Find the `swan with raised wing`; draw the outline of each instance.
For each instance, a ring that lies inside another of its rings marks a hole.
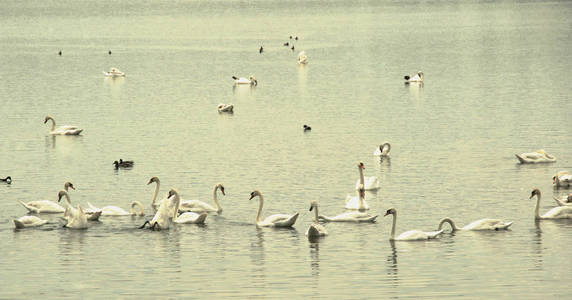
[[[36,216],[24,216],[17,219],[13,219],[14,224],[16,229],[19,229],[31,227],[36,227],[41,226],[47,223],[49,221],[40,218]]]
[[[257,216],[256,221],[256,225],[259,227],[292,227],[296,221],[300,213],[296,213],[292,215],[284,214],[276,214],[266,217],[263,221],[261,215],[262,215],[263,201],[264,203],[263,195],[258,190],[254,190],[250,195],[249,201],[250,200],[257,196],[259,197],[259,207]]]
[[[20,201],[21,204],[27,209],[29,213],[61,213],[65,212],[65,208],[53,201],[49,200],[39,200],[35,201],[30,201],[26,203]],[[65,182],[64,189],[67,193],[69,190],[69,188],[75,190],[75,188],[71,182]]]
[[[55,119],[51,116],[49,115],[45,117],[44,124],[48,122],[48,120],[52,120],[52,126],[50,132],[51,135],[79,135],[83,130],[84,129],[80,129],[75,126],[66,125],[56,128],[56,124]]]
[[[175,204],[175,209],[176,213],[175,213],[173,218],[173,222],[180,224],[204,224],[206,217],[209,215],[205,212],[199,214],[194,212],[185,212],[179,215],[178,216],[179,209],[181,202],[180,198],[176,190],[172,190],[174,199],[173,200]]]
[[[94,206],[89,202],[87,202],[89,208],[85,212],[93,212],[102,211],[101,216],[144,216],[143,205],[138,201],[132,201],[130,207],[130,211],[128,212],[120,207],[114,206],[106,206],[100,209]],[[139,209],[137,212],[135,209],[136,205]]]
[[[64,227],[75,229],[86,229],[88,226],[88,220],[86,215],[78,204],[77,208],[72,207],[70,199],[68,193],[63,190],[58,193],[58,202],[61,201],[62,197],[66,198],[67,207],[64,213],[64,217],[67,221],[67,223]],[[96,213],[96,215],[102,213],[100,212]]]
[[[532,199],[535,195],[537,198],[535,209],[535,219],[539,220],[548,219],[572,219],[572,206],[563,206],[555,207],[551,209],[547,212],[541,216],[539,212],[540,208],[541,193],[539,189],[535,188],[532,192],[529,199]]]
[[[375,176],[369,176],[365,177],[362,171],[366,168],[361,160],[358,164],[359,176],[360,176],[357,182],[356,183],[356,190],[359,189],[359,185],[362,184],[364,185],[364,189],[370,191],[377,191],[380,187],[378,178]]]
[[[222,183],[218,183],[214,186],[213,193],[213,200],[216,207],[199,200],[185,200],[181,201],[179,211],[187,211],[191,212],[200,213],[207,212],[205,213],[214,212],[220,214],[223,210],[218,200],[217,192],[220,188],[222,195],[225,195],[225,191],[224,187]]]
[[[535,152],[516,154],[515,155],[521,164],[534,163],[547,163],[556,162],[556,158],[553,156],[547,153],[542,149],[540,149]]]
[[[250,78],[241,77],[239,78],[235,76],[232,76],[233,79],[235,84],[238,85],[252,85],[256,86],[257,84],[258,83],[256,78],[252,75],[248,77]]]
[[[391,149],[391,146],[389,142],[384,142],[374,151],[373,155],[383,157],[388,157]]]
[[[572,175],[567,171],[559,171],[553,178],[553,184],[557,187],[568,187],[572,186]]]
[[[362,211],[354,211],[350,212],[343,213],[334,217],[328,217],[322,215],[318,216],[319,220],[326,222],[355,222],[359,223],[368,222],[372,223],[376,221],[377,215],[373,216]],[[364,196],[365,192],[363,189],[363,185],[360,185],[360,189],[358,190],[359,200],[360,202],[364,202]]]
[[[435,238],[445,230],[442,229],[437,231],[431,232],[425,232],[417,230],[413,230],[407,231],[401,234],[397,237],[395,237],[395,231],[397,215],[397,212],[395,208],[391,208],[386,211],[384,216],[393,215],[393,220],[391,232],[390,240],[397,241],[409,241],[426,240]]]
[[[318,209],[318,205],[317,201],[313,200],[310,207],[309,211],[315,210],[314,211],[314,217],[313,222],[309,227],[305,234],[309,239],[314,238],[325,236],[328,234],[327,231],[324,226],[319,223]]]
[[[176,219],[177,215],[177,206],[180,199],[175,189],[171,189],[166,200],[160,202],[160,205],[151,221],[146,221],[143,225],[139,227],[140,229],[145,228],[145,225],[149,224],[151,229],[155,229],[157,226],[159,230],[169,229],[171,222]],[[171,209],[169,203],[175,203],[175,209]]]
[[[465,226],[458,228],[452,219],[448,218],[444,218],[440,220],[440,222],[437,230],[441,230],[444,224],[444,223],[448,223],[451,227],[453,232],[458,230],[475,231],[483,231],[487,230],[491,231],[492,230],[496,231],[503,230],[507,230],[513,222],[505,222],[499,219],[483,219],[477,220]]]

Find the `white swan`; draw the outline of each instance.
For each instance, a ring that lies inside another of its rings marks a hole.
[[[453,231],[463,230],[472,231],[496,230],[494,231],[502,230],[506,230],[513,222],[505,222],[501,220],[497,219],[483,219],[477,220],[463,227],[458,228],[452,219],[448,218],[444,218],[440,220],[440,222],[437,230],[441,230],[445,222],[446,223],[449,223]]]
[[[150,229],[155,229],[156,226],[161,230],[165,229],[169,229],[171,223],[177,216],[177,206],[180,199],[175,189],[171,189],[169,192],[168,197],[165,201],[161,201],[159,207],[151,221],[147,221],[139,228],[144,228],[148,224],[150,225]],[[169,203],[175,203],[175,210],[171,209]]]
[[[71,126],[67,125],[56,128],[56,124],[55,120],[51,115],[50,117],[49,115],[45,117],[44,124],[48,122],[48,120],[52,120],[52,126],[50,132],[51,135],[79,135],[83,130],[84,129],[80,129],[75,126]]]
[[[563,198],[562,199],[556,198],[558,197],[553,197],[555,201],[556,201],[559,206],[572,206],[572,194],[570,194],[566,196],[561,197]]]
[[[349,194],[348,194],[346,198],[346,203],[345,208],[348,209],[363,211],[365,210],[369,210],[369,206],[365,200],[365,193],[364,186],[361,182],[358,187],[357,195],[351,198]]]
[[[547,163],[556,162],[556,158],[553,156],[547,153],[542,149],[541,149],[534,152],[518,154],[515,154],[520,163],[524,164],[527,163]]]
[[[176,212],[172,221],[179,224],[204,224],[206,218],[208,214],[204,212],[200,214],[192,212],[186,212],[180,215],[178,215],[180,205],[181,201],[179,196],[176,190],[172,190],[174,199],[173,200],[175,204],[175,210]]]
[[[553,178],[553,184],[557,187],[568,187],[572,186],[572,175],[567,171],[559,171]]]
[[[343,213],[334,217],[318,216],[319,220],[327,222],[356,222],[360,223],[363,222],[369,222],[373,223],[377,217],[377,215],[373,216],[361,211],[355,211]],[[363,185],[360,185],[361,189],[359,189],[359,194],[360,202],[365,201],[363,200],[364,194]]]
[[[226,112],[233,113],[234,104],[224,104],[222,103],[217,106],[217,109],[219,113]]]
[[[423,82],[424,79],[424,75],[422,71],[419,71],[417,74],[412,77],[405,75],[404,78],[406,82]]]
[[[100,209],[94,206],[89,202],[87,202],[89,209],[85,211],[90,213],[100,211],[102,216],[144,216],[143,205],[138,201],[132,201],[130,208],[130,213],[121,208],[116,206],[106,206]],[[135,206],[139,206],[139,212],[135,211]]]
[[[65,212],[65,208],[53,201],[49,200],[38,200],[36,201],[32,201],[25,203],[21,201],[20,202],[28,211],[30,213],[61,213]],[[66,182],[64,185],[64,190],[67,192],[70,188],[75,190],[75,188],[71,182]]]
[[[407,231],[401,234],[396,238],[395,235],[395,231],[397,215],[397,212],[395,208],[390,208],[392,209],[387,210],[384,216],[393,215],[393,222],[391,232],[390,240],[399,241],[405,241],[426,240],[435,238],[445,230],[442,229],[438,231],[430,232],[425,232],[417,230],[413,230]]]
[[[187,200],[181,201],[180,206],[180,211],[186,211],[198,213],[207,212],[215,212],[220,214],[223,210],[218,200],[217,194],[217,190],[220,189],[222,195],[225,195],[224,187],[222,183],[218,183],[214,186],[213,195],[213,200],[216,206],[216,208],[202,201],[198,200]]]
[[[251,75],[248,79],[244,77],[237,78],[236,76],[232,76],[233,79],[236,85],[257,85],[258,82],[257,81],[255,77]]]
[[[360,176],[357,182],[356,183],[356,190],[359,189],[359,185],[363,183],[365,190],[373,191],[377,191],[380,187],[378,178],[375,176],[370,176],[364,177],[363,170],[364,169],[365,169],[363,162],[360,161],[358,164],[359,176]]]
[[[537,195],[537,200],[535,208],[535,219],[539,220],[546,219],[572,219],[572,206],[563,206],[555,207],[551,209],[547,212],[541,216],[539,212],[540,208],[541,193],[539,189],[534,189],[531,194],[530,199]]]
[[[378,156],[384,157],[388,157],[391,149],[391,146],[389,142],[384,142],[374,151],[373,155]]]
[[[110,71],[107,72],[103,71],[104,75],[104,76],[109,77],[125,77],[125,73],[124,73],[120,71],[116,68],[111,68]]]
[[[313,222],[309,227],[305,234],[308,238],[315,238],[328,235],[327,231],[324,226],[319,223],[318,209],[318,205],[317,201],[313,200],[310,207],[310,211],[314,210],[314,217]]]
[[[261,217],[263,204],[263,196],[258,190],[254,190],[250,195],[249,201],[250,200],[257,196],[259,197],[259,207],[256,222],[257,227],[292,227],[296,221],[300,213],[295,213],[294,215],[282,214],[276,214],[266,217],[263,221]]]
[[[301,51],[298,55],[298,64],[307,64],[308,62],[308,58],[305,52],[306,51]]]
[[[64,217],[67,221],[67,223],[64,227],[75,229],[84,229],[88,227],[88,221],[87,217],[80,206],[78,204],[77,209],[72,207],[70,199],[68,193],[63,190],[58,193],[58,203],[64,195],[67,203],[67,207],[64,213]],[[98,213],[101,214],[101,212]]]
[[[17,219],[13,219],[14,224],[16,229],[20,229],[30,227],[36,227],[41,226],[47,223],[48,221],[40,218],[36,216],[24,216]]]

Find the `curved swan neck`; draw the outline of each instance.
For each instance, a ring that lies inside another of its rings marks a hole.
[[[68,194],[67,193],[67,192],[63,194],[65,196],[65,200],[68,206],[71,207],[72,207],[70,198]]]
[[[180,198],[178,194],[178,193],[175,192],[173,195],[174,199],[173,200],[175,203],[175,208],[173,217],[173,221],[174,219],[175,221],[178,216],[179,209],[180,205]]]
[[[259,194],[259,207],[257,217],[257,223],[261,221],[262,221],[261,214],[262,214],[263,202],[264,202],[262,194]]]
[[[441,220],[439,224],[438,230],[441,230],[444,224],[445,223],[449,223],[449,224],[454,232],[455,231],[459,230],[453,220],[449,218],[445,218]]]
[[[133,201],[131,204],[131,206],[130,211],[131,215],[137,215],[137,214],[141,216],[144,214],[143,211],[143,205],[138,201]],[[137,206],[139,207],[139,213],[136,213],[134,209],[136,205]]]
[[[382,146],[384,149],[386,145],[387,147],[387,149],[384,153],[382,150],[382,153],[386,155],[389,154],[389,153],[391,149],[391,145],[388,143],[384,143]]]
[[[54,120],[53,117],[49,116],[45,118],[47,119],[45,120],[51,120],[52,122],[51,132],[52,131],[54,131],[56,126],[55,118]]]
[[[155,208],[156,204],[156,202],[160,188],[160,181],[158,180],[154,181],[156,182],[156,186],[154,194],[152,201],[152,207]]]
[[[222,208],[218,200],[217,194],[217,190],[220,188],[220,184],[217,184],[214,189],[213,194],[213,200],[217,208],[217,212],[221,212],[222,210]]]

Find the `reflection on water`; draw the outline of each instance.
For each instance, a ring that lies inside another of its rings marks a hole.
[[[319,243],[320,242],[316,241],[315,242],[311,242],[309,243],[310,255],[311,260],[310,263],[312,272],[312,276],[316,277],[320,275],[320,266],[319,247]]]
[[[389,279],[393,282],[394,286],[397,286],[399,282],[398,270],[397,259],[397,251],[395,241],[391,240],[390,239],[391,254],[387,256],[386,261],[386,273],[389,277]]]
[[[533,258],[534,262],[534,266],[536,270],[542,270],[543,268],[543,255],[542,236],[541,221],[539,220],[535,220],[535,227],[533,237],[531,243],[532,241]]]
[[[423,94],[424,82],[415,82],[407,83],[406,81],[405,85],[405,89],[406,87],[412,95],[415,96],[416,99],[421,99],[423,98]]]

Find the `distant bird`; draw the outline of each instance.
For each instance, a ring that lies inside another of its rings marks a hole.
[[[291,39],[292,39],[292,36],[288,37]]]
[[[217,108],[219,113],[225,112],[232,113],[233,113],[233,104],[224,104],[222,103],[217,106]]]
[[[262,54],[263,50],[263,49],[262,45],[259,50],[259,53]]]
[[[304,132],[309,131],[311,131],[311,127],[307,125],[303,125]]]
[[[112,53],[111,49],[110,51],[109,49],[108,54],[111,55]]]
[[[411,82],[423,82],[424,76],[423,72],[421,71],[420,70],[417,74],[411,77],[409,75],[405,75],[404,78],[406,82],[406,83]]]
[[[294,45],[292,45],[291,50],[294,51],[295,49]]]
[[[62,56],[62,51],[60,50],[58,54],[60,55],[58,56]]]
[[[129,168],[133,167],[134,163],[133,161],[123,161],[121,158],[118,163],[118,161],[114,161],[115,169],[124,168]]]
[[[298,37],[296,35],[295,40],[298,40]]]
[[[289,42],[287,42],[282,45],[284,46],[289,46]]]
[[[255,77],[252,74],[248,79],[243,77],[237,78],[239,77],[233,76],[232,77],[233,79],[237,85],[247,84],[252,85],[257,85],[257,81]]]
[[[1,179],[0,180],[0,181],[5,182],[8,184],[11,184],[12,180],[10,176],[5,177],[7,178]]]

